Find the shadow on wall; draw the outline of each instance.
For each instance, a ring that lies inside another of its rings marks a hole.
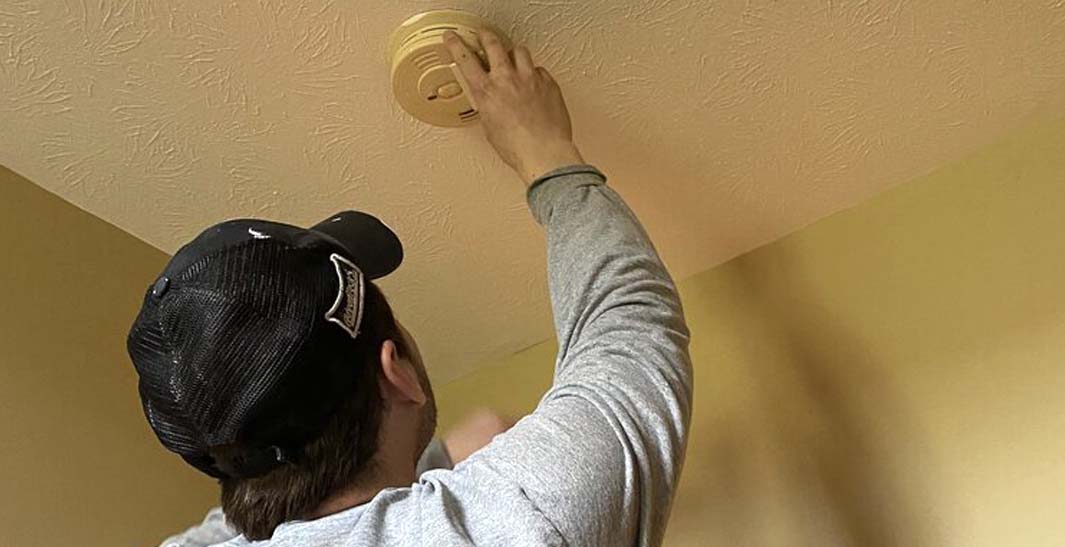
[[[723,267],[745,317],[724,319],[736,323],[741,342],[735,381],[724,371],[723,383],[736,385],[736,408],[716,423],[705,410],[694,424],[693,436],[708,439],[708,444],[690,453],[685,472],[702,465],[708,485],[696,507],[685,507],[704,517],[699,535],[706,544],[735,545],[851,545],[864,547],[937,545],[931,523],[921,507],[928,502],[919,477],[928,476],[914,452],[919,439],[888,373],[849,330],[804,287],[801,268],[780,245],[771,252],[742,257]],[[715,382],[714,371],[704,369],[700,382]],[[715,406],[715,401],[695,401]]]

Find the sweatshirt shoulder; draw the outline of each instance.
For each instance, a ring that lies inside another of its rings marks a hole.
[[[381,494],[369,505],[360,523],[368,526],[367,532],[383,545],[411,545],[559,546],[566,545],[557,530],[532,503],[518,485],[477,462],[468,462],[455,470],[433,470],[425,473],[409,488]],[[398,543],[389,542],[388,538],[404,538]]]

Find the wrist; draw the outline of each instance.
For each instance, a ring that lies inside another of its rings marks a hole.
[[[556,169],[572,165],[586,163],[575,144],[569,144],[550,151],[535,159],[523,164],[518,171],[526,187],[532,184],[536,179],[545,174]]]

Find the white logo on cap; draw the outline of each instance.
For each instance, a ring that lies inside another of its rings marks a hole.
[[[334,252],[329,256],[336,270],[338,281],[338,291],[334,302],[325,315],[326,320],[337,324],[347,332],[353,338],[357,337],[362,315],[362,306],[364,295],[364,284],[362,271],[350,261]]]

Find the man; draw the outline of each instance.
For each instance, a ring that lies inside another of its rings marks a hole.
[[[549,282],[559,347],[553,385],[533,412],[449,469],[441,443],[432,440],[436,416],[431,389],[414,338],[399,325],[373,281],[399,267],[403,250],[392,231],[368,214],[345,211],[310,229],[254,220],[230,221],[211,228],[180,250],[150,289],[128,342],[147,418],[165,446],[222,484],[222,505],[201,526],[168,541],[177,546],[229,538],[224,546],[479,545],[538,545],[607,546],[660,545],[682,464],[691,406],[692,374],[687,350],[688,334],[675,286],[637,220],[597,169],[585,163],[573,142],[570,119],[558,85],[522,46],[508,54],[496,35],[482,33],[489,71],[453,32],[445,38],[480,110],[487,139],[524,181],[531,213],[546,228]],[[445,461],[419,475],[418,457]]]

